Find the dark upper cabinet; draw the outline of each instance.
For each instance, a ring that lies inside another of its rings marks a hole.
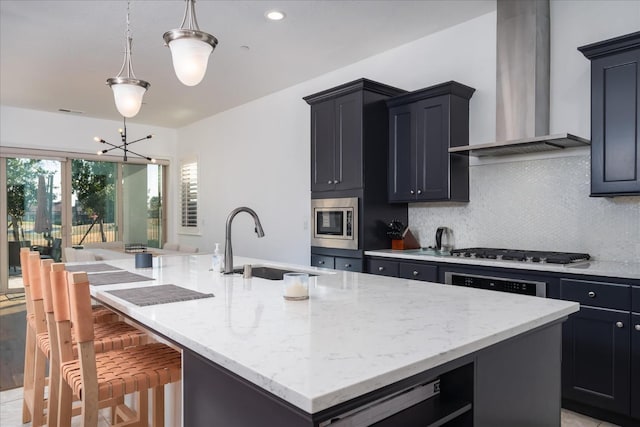
[[[311,148],[312,152],[312,174],[311,181],[312,191],[343,190],[362,188],[363,184],[362,169],[362,92],[354,92],[329,101],[316,104],[311,106],[312,122]]]
[[[468,145],[469,100],[476,89],[452,81],[395,97],[386,102],[389,109],[389,158],[388,197],[390,202],[446,201],[468,201],[469,196],[468,171],[468,156],[449,154],[449,147]]]
[[[304,98],[311,106],[311,192],[351,190],[364,188],[369,181],[378,181],[372,175],[385,172],[379,170],[378,163],[386,166],[385,151],[380,152],[386,139],[380,132],[386,129],[387,110],[384,101],[390,97],[405,93],[405,91],[365,79],[360,79]],[[379,120],[385,120],[385,124],[381,129]]]
[[[591,62],[591,196],[640,195],[640,32],[639,32],[578,48]]]

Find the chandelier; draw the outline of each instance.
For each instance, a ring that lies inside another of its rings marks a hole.
[[[186,6],[185,13],[180,28],[167,31],[163,36],[165,43],[170,49],[175,72],[179,80],[184,84],[188,86],[195,86],[201,82],[207,70],[208,60],[211,53],[215,48],[219,41],[211,34],[201,31],[197,22],[195,11],[195,0],[186,0]]]
[[[130,22],[129,18],[130,10],[130,2],[127,2],[126,27],[126,38],[124,62],[117,76],[106,80],[106,84],[113,90],[116,107],[119,113],[126,118],[131,118],[138,114],[142,104],[143,97],[150,84],[146,81],[137,79],[134,73],[131,57],[132,38],[130,30]],[[126,77],[122,74],[126,72]]]
[[[100,137],[97,136],[93,138],[97,142],[111,146],[113,148],[110,148],[98,151],[97,154],[100,155],[105,154],[113,150],[119,149],[123,151],[124,154],[123,159],[124,163],[128,161],[128,152],[153,163],[156,163],[156,159],[145,156],[133,151],[129,149],[129,146],[135,143],[144,140],[153,138],[153,134],[150,134],[142,138],[129,142],[127,140],[126,117],[123,117],[123,128],[118,130],[120,134],[122,145],[117,145],[113,144],[106,141]]]

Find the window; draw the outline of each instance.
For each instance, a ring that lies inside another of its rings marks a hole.
[[[181,164],[180,176],[181,194],[181,204],[180,211],[182,231],[193,233],[198,231],[198,180],[197,161],[186,161]]]

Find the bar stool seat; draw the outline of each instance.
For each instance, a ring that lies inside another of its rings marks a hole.
[[[181,356],[179,352],[161,343],[155,343],[142,346],[129,348],[123,351],[113,351],[96,355],[96,366],[98,382],[98,400],[112,399],[136,392],[144,391],[180,380],[181,376]],[[79,360],[74,360],[61,365],[61,375],[67,383],[73,385],[72,389],[75,395],[83,398],[83,386],[81,366]]]
[[[144,332],[123,322],[112,322],[110,323],[96,324],[94,328],[95,332],[94,347],[96,353],[103,353],[109,351],[122,349],[127,347],[140,345],[147,343],[148,335]],[[51,345],[48,333],[41,333],[36,336],[39,349],[49,358],[51,353]],[[73,354],[75,358],[78,355],[77,346],[72,329],[72,338]]]

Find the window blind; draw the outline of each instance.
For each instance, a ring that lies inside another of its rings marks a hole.
[[[197,161],[182,163],[181,168],[180,180],[181,184],[181,226],[188,228],[196,228],[198,225],[198,184]]]

